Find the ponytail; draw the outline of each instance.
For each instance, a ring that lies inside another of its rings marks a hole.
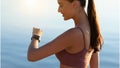
[[[95,6],[94,1],[95,0],[88,0],[88,6],[87,10],[88,18],[89,21],[91,34],[90,39],[90,44],[92,49],[94,49],[94,52],[100,51],[100,50],[102,47],[103,40],[100,32],[99,24],[97,19]]]
[[[95,7],[94,0],[88,0],[88,6],[87,10],[88,18],[90,26],[90,32],[91,32],[90,36],[91,34],[90,39],[90,46],[93,50],[94,48],[94,52],[97,52],[101,50],[102,46],[103,40],[102,36],[100,32],[99,23],[97,19],[97,16]],[[84,8],[85,8],[86,2],[86,0],[77,0],[80,1],[81,6]],[[75,0],[68,0],[69,2],[73,2]]]

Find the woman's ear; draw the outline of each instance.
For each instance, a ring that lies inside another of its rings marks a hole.
[[[77,8],[79,5],[80,7],[80,5],[79,1],[75,0],[72,2],[72,6],[75,8]]]

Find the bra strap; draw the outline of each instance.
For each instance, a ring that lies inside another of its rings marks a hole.
[[[84,41],[84,50],[86,48],[85,37],[83,30],[79,27],[76,28],[79,28],[82,33]]]

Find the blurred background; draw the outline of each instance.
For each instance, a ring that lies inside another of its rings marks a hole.
[[[32,30],[33,27],[37,27],[43,30],[43,34],[41,43],[38,45],[41,46],[52,40],[58,36],[62,33],[70,28],[74,27],[73,20],[64,21],[62,16],[61,14],[57,12],[58,7],[57,0],[1,0],[1,14],[0,12],[1,20],[1,25],[0,23],[1,29],[0,27],[1,33],[1,42],[0,40],[1,46],[1,68],[59,68],[59,62],[54,55],[48,57],[39,61],[35,62],[29,62],[27,59],[27,51],[29,44],[31,40],[31,36]],[[117,0],[95,0],[96,7],[99,19],[101,30],[102,34],[104,38],[104,44],[102,49],[100,53],[100,68],[119,68],[119,25],[120,21],[119,17],[120,13],[119,8],[119,1]]]

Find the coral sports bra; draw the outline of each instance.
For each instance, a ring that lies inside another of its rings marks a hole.
[[[73,54],[68,53],[66,50],[63,50],[55,54],[56,56],[59,60],[61,64],[69,66],[76,68],[86,68],[88,66],[89,62],[88,58],[89,60],[89,58],[85,56],[88,55],[86,56],[90,55],[91,56],[89,53],[88,49],[86,49],[85,38],[84,34],[81,28],[80,27],[76,27],[80,29],[83,35],[84,43],[84,48],[82,49],[83,50],[77,53]]]

